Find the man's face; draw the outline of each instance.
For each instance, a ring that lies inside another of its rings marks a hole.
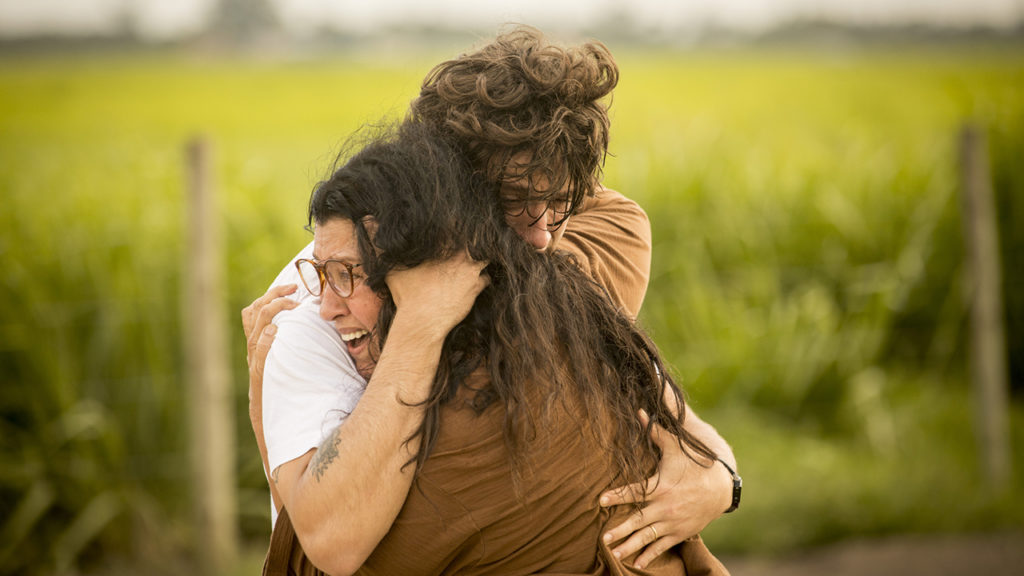
[[[357,371],[368,380],[376,365],[376,360],[379,356],[379,344],[375,338],[374,330],[383,301],[362,281],[363,277],[356,272],[354,276],[354,286],[351,296],[341,297],[329,287],[324,287],[320,300],[320,316],[333,325],[339,333],[356,365]],[[349,219],[337,218],[315,227],[313,257],[319,260],[337,259],[350,264],[361,264],[354,224]]]
[[[568,183],[554,195],[548,189],[548,177],[534,173],[530,178],[521,175],[530,157],[528,152],[521,152],[511,158],[501,184],[500,195],[505,209],[506,221],[524,240],[538,251],[552,250],[564,233],[568,219],[566,212],[568,205]]]

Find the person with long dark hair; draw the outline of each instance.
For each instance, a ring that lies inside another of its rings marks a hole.
[[[503,208],[482,192],[488,185],[451,144],[427,123],[408,122],[370,142],[315,189],[309,205],[315,257],[326,272],[310,290],[321,295],[321,316],[332,319],[339,331],[365,331],[355,363],[370,378],[364,396],[301,476],[282,481],[300,490],[334,460],[385,464],[369,485],[353,474],[311,506],[342,507],[353,520],[308,542],[286,506],[275,527],[266,573],[397,574],[582,574],[623,573],[631,568],[601,540],[608,523],[630,514],[629,505],[604,510],[597,501],[603,492],[619,484],[642,482],[657,466],[659,449],[650,437],[655,422],[674,436],[679,448],[698,465],[711,467],[718,456],[684,428],[685,412],[669,409],[664,396],[684,402],[654,344],[567,252],[539,253],[526,244],[506,220]],[[662,555],[646,568],[658,574],[726,573],[698,539],[685,542],[681,553]],[[389,521],[390,527],[366,556],[332,552],[351,548],[347,535],[366,529],[356,520],[367,513]],[[401,378],[406,353],[432,359],[416,366],[432,371],[432,378]],[[393,488],[407,495],[399,510],[393,509],[388,491]],[[646,427],[636,417],[641,410],[646,416]]]

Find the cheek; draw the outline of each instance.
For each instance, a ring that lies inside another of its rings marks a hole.
[[[568,217],[556,230],[551,231],[551,248],[555,247],[564,234],[569,221]]]
[[[353,314],[360,322],[364,327],[371,330],[375,327],[383,301],[371,290],[364,285],[358,286],[349,300],[348,304]]]

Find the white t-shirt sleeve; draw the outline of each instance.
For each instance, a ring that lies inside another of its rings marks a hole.
[[[318,316],[317,306],[311,302],[305,302],[295,309],[279,314],[277,335],[266,359],[263,384],[263,423],[268,456],[268,466],[271,471],[317,447],[330,432],[340,424],[355,407],[365,386],[337,332]]]

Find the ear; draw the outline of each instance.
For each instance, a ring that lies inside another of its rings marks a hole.
[[[366,215],[360,219],[360,223],[363,225],[371,239],[375,237],[378,224],[375,218],[371,215]]]
[[[369,243],[373,249],[375,254],[377,253],[377,248],[374,242],[378,227],[378,221],[371,215],[366,215],[360,219],[360,223],[365,231],[370,242]]]

